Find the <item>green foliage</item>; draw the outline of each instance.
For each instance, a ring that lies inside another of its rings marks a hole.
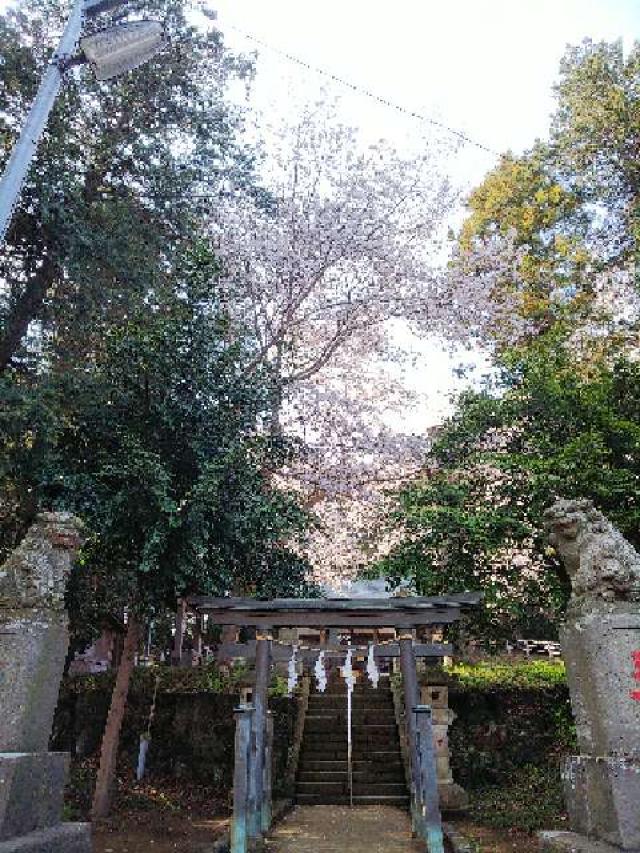
[[[478,689],[489,690],[493,688],[503,689],[516,688],[539,689],[552,688],[558,685],[566,685],[566,673],[564,663],[559,661],[534,660],[518,662],[508,662],[501,660],[490,660],[475,664],[457,663],[447,669],[447,674],[458,687],[473,690]]]
[[[489,786],[471,791],[469,817],[474,821],[486,826],[507,829],[517,829],[532,832],[543,829],[562,828],[566,825],[566,821],[559,767],[555,764],[544,765],[530,764],[522,767],[514,772],[510,780],[497,786]]]
[[[588,223],[579,194],[557,174],[552,149],[540,141],[531,151],[517,157],[512,154],[504,155],[495,169],[488,173],[481,185],[472,192],[467,202],[469,214],[460,233],[461,264],[468,267],[468,273],[473,274],[472,248],[490,243],[496,235],[512,238],[522,252],[517,265],[517,278],[507,274],[501,280],[501,287],[506,290],[506,295],[494,290],[493,298],[499,301],[508,295],[517,312],[537,330],[545,330],[582,316],[592,300],[592,281],[583,275],[590,258],[585,236]],[[497,324],[493,330],[494,338],[502,350],[506,346],[503,331]]]
[[[289,696],[288,687],[288,679],[283,676],[276,673],[272,676],[271,683],[268,690],[269,697],[279,697],[283,698]]]
[[[559,106],[552,128],[552,141],[563,180],[572,184],[587,203],[605,206],[607,214],[607,258],[609,262],[637,255],[639,235],[640,171],[637,144],[640,121],[640,43],[636,42],[626,57],[621,39],[612,43],[584,41],[580,46],[569,48],[561,64],[561,75],[556,90]]]
[[[144,13],[163,22],[169,43],[159,56],[130,74],[102,83],[96,82],[88,66],[71,73],[58,98],[22,196],[22,201],[0,255],[0,278],[8,283],[8,298],[0,300],[0,370],[4,365],[4,346],[16,328],[19,336],[10,348],[15,363],[31,362],[34,350],[19,345],[29,321],[38,318],[43,334],[37,348],[54,349],[68,367],[101,345],[105,328],[126,320],[132,307],[163,287],[173,264],[201,228],[204,214],[218,195],[251,182],[253,155],[238,144],[239,112],[225,100],[228,80],[251,77],[251,63],[226,51],[218,28],[207,31],[192,24],[189,3],[184,0],[148,0]],[[68,5],[49,0],[37,0],[8,7],[0,16],[0,166],[6,161],[41,73],[59,35]],[[109,25],[109,14],[85,24],[85,32]],[[34,281],[44,259],[47,263],[41,287]]]
[[[307,591],[306,564],[284,544],[303,532],[308,520],[294,495],[272,485],[271,471],[287,459],[296,447],[280,438],[270,438],[266,428],[271,388],[269,375],[245,368],[252,358],[252,343],[216,301],[214,260],[209,258],[209,276],[201,276],[202,256],[195,276],[191,257],[176,272],[172,291],[165,287],[162,301],[150,302],[117,327],[108,329],[102,346],[90,362],[64,373],[53,371],[25,379],[9,376],[2,381],[2,392],[12,404],[0,410],[0,429],[5,451],[0,462],[0,482],[16,503],[24,494],[30,497],[24,515],[38,507],[71,510],[85,519],[91,535],[85,547],[81,571],[75,574],[69,590],[76,623],[94,623],[99,612],[118,612],[125,604],[146,615],[174,606],[177,595],[193,592],[223,594],[233,590],[255,595],[295,595]]]
[[[134,693],[151,697],[158,679],[158,693],[197,693],[236,694],[247,673],[246,665],[241,664],[221,669],[214,661],[197,667],[178,667],[168,666],[136,667],[132,676],[131,689]],[[109,694],[113,687],[115,675],[112,671],[103,673],[73,676],[65,679],[63,690],[70,695],[85,695],[94,692]]]
[[[476,260],[500,238],[510,237],[521,252],[515,262],[503,248],[504,270],[496,279],[491,297],[495,303],[512,305],[512,313],[525,322],[517,342],[503,320],[494,324],[489,333],[502,356],[514,346],[527,348],[537,338],[551,332],[569,334],[578,327],[596,323],[607,327],[607,336],[593,335],[588,342],[596,358],[623,338],[635,342],[635,322],[621,313],[613,276],[603,288],[602,273],[617,273],[636,277],[640,228],[640,192],[637,141],[640,118],[640,44],[636,44],[625,58],[621,40],[612,44],[587,41],[568,50],[561,63],[559,81],[556,87],[557,104],[548,141],[540,141],[521,155],[506,154],[468,198],[468,216],[460,235],[458,264],[470,277],[478,273]],[[493,265],[500,267],[500,252],[493,259]]]
[[[553,552],[548,548],[542,525],[543,510],[558,497],[589,497],[637,547],[640,524],[640,369],[636,363],[621,359],[611,368],[596,364],[588,374],[577,374],[572,359],[562,349],[552,352],[540,345],[503,372],[501,388],[463,394],[453,417],[443,426],[434,443],[428,462],[429,472],[400,491],[392,519],[405,533],[379,568],[394,581],[409,577],[420,594],[433,594],[477,588],[485,593],[484,612],[475,617],[476,630],[498,637],[511,637],[515,634],[553,636],[555,624],[569,593],[568,581]]]
[[[542,774],[551,774],[559,783],[559,762],[562,756],[576,750],[575,728],[562,665],[529,661],[512,665],[504,662],[494,662],[468,667],[456,667],[449,677],[449,704],[457,716],[449,734],[454,777],[475,797],[483,798],[499,788],[506,790],[521,773],[527,774],[529,768],[538,767]],[[525,803],[527,794],[521,792]]]

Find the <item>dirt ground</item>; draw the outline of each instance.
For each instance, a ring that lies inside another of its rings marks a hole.
[[[114,817],[94,827],[94,853],[208,853],[211,849],[212,843],[228,826],[228,817],[211,818],[194,815],[169,814],[165,813],[155,814],[125,813]]]
[[[199,814],[127,812],[100,823],[94,830],[94,853],[210,853],[212,842],[228,828],[228,816],[203,816]],[[351,814],[339,815],[335,813],[340,807],[321,807],[330,809],[332,813],[330,823],[324,822],[325,842],[338,826],[346,827],[348,837],[342,840],[348,845],[341,849],[346,853],[362,850],[372,853],[379,851],[416,850],[406,836],[406,825],[387,819],[382,836],[378,828],[371,837],[367,837],[366,827],[360,826],[357,830],[350,819]],[[537,853],[538,847],[535,836],[522,832],[491,829],[464,821],[457,821],[456,826],[463,835],[478,845],[478,853]],[[278,828],[269,849],[276,853],[303,852],[307,849],[302,836],[295,837],[295,831],[286,817]],[[325,850],[318,846],[317,822],[307,820],[303,832],[309,842],[315,833],[313,851]]]
[[[539,845],[535,835],[516,830],[497,830],[463,821],[456,821],[455,825],[461,834],[478,845],[479,853],[522,853],[538,853]]]

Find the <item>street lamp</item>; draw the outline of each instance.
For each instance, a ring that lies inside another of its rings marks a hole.
[[[128,0],[75,0],[59,44],[51,59],[43,77],[19,138],[13,149],[0,183],[0,243],[4,240],[25,178],[68,68],[80,62],[91,62],[98,80],[104,80],[133,69],[147,61],[162,49],[165,42],[162,24],[156,21],[139,21],[120,24],[81,39],[82,21],[122,5]],[[79,41],[81,53],[76,55]]]
[[[119,25],[81,39],[80,46],[83,55],[92,64],[96,78],[104,81],[139,66],[155,55],[164,44],[164,29],[158,21],[137,21]]]

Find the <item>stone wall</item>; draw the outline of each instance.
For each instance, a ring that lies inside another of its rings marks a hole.
[[[191,693],[161,692],[158,696],[147,763],[149,776],[166,775],[180,777],[226,790],[231,788],[234,753],[234,730],[233,709],[238,705],[239,696],[209,692]],[[98,753],[110,701],[110,681],[108,677],[75,676],[63,685],[53,730],[52,747],[70,752],[76,761]],[[274,716],[274,791],[277,796],[284,781],[297,711],[297,700],[276,697],[269,700]],[[150,691],[131,690],[121,738],[120,761],[122,768],[136,766],[139,736],[146,729],[151,698]]]
[[[544,688],[462,688],[453,683],[449,687],[449,703],[456,716],[449,735],[454,778],[469,789],[507,781],[514,768],[531,763],[545,763],[558,758],[558,746],[570,738],[571,716],[567,685]],[[167,692],[159,694],[148,763],[150,774],[170,775],[218,786],[223,790],[230,788],[233,763],[233,709],[238,703],[238,697],[208,692],[192,693]],[[54,726],[53,747],[71,752],[75,760],[97,754],[110,700],[109,676],[75,676],[64,684]],[[121,766],[135,767],[139,735],[146,727],[150,701],[150,688],[136,689],[131,693],[121,741]],[[297,702],[283,697],[269,700],[275,715],[276,788],[283,779],[294,731]]]

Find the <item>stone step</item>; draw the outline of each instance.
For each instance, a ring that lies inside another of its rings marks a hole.
[[[392,696],[392,691],[388,684],[380,683],[377,689],[369,685],[363,687],[360,683],[352,692],[352,696],[374,696],[385,695]],[[346,685],[343,681],[340,685],[333,685],[329,684],[324,692],[316,690],[309,694],[310,698],[329,696],[347,695],[347,689]]]
[[[319,748],[303,750],[300,755],[300,767],[306,766],[309,762],[336,761],[347,761],[347,747],[346,742],[342,747],[336,745],[335,748],[325,749]],[[383,750],[353,749],[352,760],[354,765],[360,762],[382,765],[391,761],[397,763],[400,759],[399,748]]]
[[[360,682],[352,697],[352,736],[353,802],[360,804],[386,804],[405,807],[408,803],[404,768],[402,762],[392,694],[387,683],[375,690],[366,682]],[[301,751],[296,791],[298,802],[306,804],[349,804],[349,784],[347,754],[347,697],[345,683],[333,678],[326,693],[314,693],[310,696]]]
[[[398,735],[395,727],[369,726],[352,731],[352,743],[359,743],[384,742],[388,741],[398,743]],[[347,739],[347,730],[314,730],[310,731],[305,734],[304,742],[307,744],[322,742],[323,743],[340,742]]]
[[[301,755],[299,765],[299,774],[306,772],[324,772],[328,773],[341,772],[347,772],[348,766],[348,762],[346,758],[343,760],[322,759],[314,760],[304,760]]]
[[[395,719],[389,718],[380,722],[369,721],[365,724],[356,725],[352,724],[352,730],[355,735],[360,730],[364,730],[368,731],[373,730],[397,730]],[[334,725],[338,726],[346,731],[347,727],[345,722],[334,720]],[[306,724],[305,727],[305,736],[307,732]]]
[[[406,796],[406,785],[402,782],[398,783],[388,782],[381,783],[363,782],[356,783],[354,779],[353,792],[355,796]],[[312,794],[318,796],[327,796],[348,794],[348,779],[339,781],[305,782],[298,782],[296,786],[296,794]]]
[[[309,749],[303,746],[300,756],[300,766],[304,765],[307,761],[317,761],[321,760],[338,761],[347,761],[347,747],[346,743],[342,747],[335,744],[332,747],[324,749],[317,745],[313,749]]]
[[[315,724],[315,723],[305,730],[305,739],[310,738],[317,739],[321,738],[332,739],[338,739],[347,738],[348,728],[344,725],[330,725],[325,723]],[[397,729],[395,723],[386,723],[371,723],[367,725],[352,726],[352,739],[355,741],[357,737],[370,734],[378,735],[382,734],[386,734],[390,736],[397,736]]]
[[[352,695],[352,707],[367,707],[381,705],[393,707],[393,699],[391,694],[384,694],[374,693],[369,696],[357,694]],[[325,694],[309,698],[309,706],[322,705],[346,708],[347,704],[347,693],[343,694]]]
[[[353,726],[362,726],[380,724],[395,725],[395,716],[392,709],[372,709],[364,711],[354,711],[352,715],[352,722]],[[318,713],[314,711],[313,713],[308,713],[305,722],[306,727],[312,726],[320,723],[346,726],[347,722],[347,712],[334,714]]]
[[[306,759],[315,760],[346,760],[347,754],[347,743],[346,738],[342,740],[322,742],[317,741],[304,744],[300,754],[301,763]],[[352,744],[352,760],[368,760],[371,752],[386,753],[389,758],[393,757],[397,760],[400,756],[399,742],[379,741],[367,742],[362,740]]]
[[[402,759],[399,748],[375,748],[370,750],[353,750],[352,759],[354,763],[360,761],[379,764],[391,761],[398,761]],[[347,760],[347,745],[345,740],[344,746],[336,745],[332,746],[330,750],[332,752],[338,751],[344,753],[337,759],[326,754],[327,751],[316,745],[313,749],[303,748],[300,754],[300,761],[301,763],[306,759],[317,761],[324,761]]]
[[[356,685],[352,692],[352,696],[380,696],[384,694],[391,696],[393,692],[388,682],[381,681],[376,688],[371,684],[359,681]],[[317,690],[313,690],[308,697],[312,699],[316,696],[346,696],[347,690],[347,686],[345,682],[341,680],[339,684],[333,684],[329,682],[325,691]]]
[[[380,682],[377,688],[373,688],[370,684],[363,688],[362,684],[357,685],[352,692],[352,696],[365,696],[392,695],[393,692],[388,683]],[[309,694],[310,698],[319,697],[323,697],[329,695],[346,695],[348,691],[345,683],[341,682],[338,686],[329,684],[324,692],[320,691],[316,689]]]
[[[402,767],[383,771],[373,769],[353,771],[353,783],[392,783],[405,784],[405,779]],[[302,769],[298,775],[298,782],[308,784],[328,782],[348,782],[348,770],[332,771]]]
[[[346,697],[324,697],[314,700],[310,700],[308,704],[308,713],[312,713],[320,712],[324,713],[333,712],[339,712],[346,713],[347,707]],[[352,702],[352,711],[373,710],[388,710],[393,712],[394,708],[393,702],[390,698],[376,697],[365,701],[361,701],[357,699]]]
[[[352,759],[352,766],[355,772],[363,772],[370,771],[376,773],[388,771],[393,772],[399,771],[403,773],[403,766],[402,762],[398,756],[376,761],[372,761],[367,758],[357,759]],[[313,760],[304,762],[300,760],[300,770],[307,772],[329,773],[334,772],[347,772],[348,768],[348,763],[346,758],[343,760]]]
[[[389,727],[379,727],[377,731],[375,727],[368,727],[352,733],[352,742],[354,745],[361,745],[380,744],[399,745],[399,741],[397,731]],[[307,746],[337,744],[347,740],[346,732],[340,731],[316,732],[312,731],[307,733],[304,738],[304,745]]]
[[[353,800],[353,805],[387,805],[401,807],[408,807],[409,799],[406,794],[402,796],[392,795],[354,795]],[[301,793],[303,794],[296,794],[296,800],[299,805],[350,805],[349,795],[326,795],[328,796]]]

